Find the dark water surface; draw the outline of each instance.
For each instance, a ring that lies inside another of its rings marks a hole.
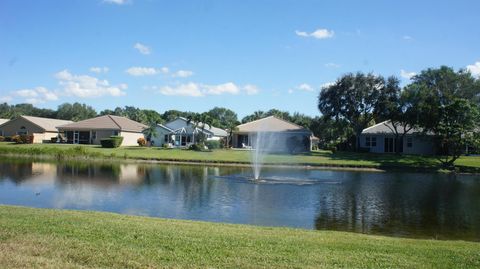
[[[275,226],[285,226],[311,229],[344,231],[395,236],[480,241],[480,175],[455,175],[428,173],[388,172],[363,172],[297,169],[265,169],[262,173],[265,182],[254,183],[249,180],[252,174],[251,169],[246,168],[170,165],[108,164],[60,164],[15,160],[0,160],[0,204],[18,205],[38,207],[108,211],[128,214],[170,218]]]

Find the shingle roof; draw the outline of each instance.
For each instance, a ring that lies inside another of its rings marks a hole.
[[[287,121],[273,116],[268,117],[253,121],[243,124],[237,126],[237,130],[234,132],[243,132],[247,133],[252,132],[309,132],[311,131],[303,127]]]
[[[388,121],[381,122],[365,129],[362,132],[362,134],[379,134],[392,133],[393,127],[392,123],[388,120]],[[421,130],[414,128],[413,128],[406,132],[409,134],[415,133],[419,133],[422,131]],[[403,134],[404,133],[404,129],[404,127],[397,128],[399,134]]]
[[[8,119],[1,119],[0,117],[0,125],[1,125],[7,122],[8,121],[10,120]]]
[[[147,126],[141,123],[131,120],[127,118],[118,116],[110,115],[105,115],[94,118],[88,119],[81,121],[60,126],[59,125],[59,129],[66,130],[117,130],[121,131],[142,132]]]
[[[56,119],[46,118],[31,116],[19,116],[22,118],[38,126],[48,132],[57,132],[57,127],[65,124],[72,123],[72,121],[66,120],[62,120]]]

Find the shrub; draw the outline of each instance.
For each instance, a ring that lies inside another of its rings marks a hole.
[[[0,137],[0,142],[1,142],[5,141],[5,137],[1,136]]]
[[[204,150],[205,145],[202,143],[195,143],[197,144],[192,144],[189,148],[189,150],[200,151]]]
[[[105,148],[117,148],[121,145],[123,141],[123,137],[119,136],[112,136],[109,138],[101,139],[100,142],[102,147]]]
[[[142,147],[146,146],[146,142],[147,143],[145,139],[142,137],[138,138],[137,141],[138,145]]]
[[[13,141],[11,136],[5,136],[4,139],[5,142],[12,142]]]
[[[218,149],[222,147],[222,143],[221,145],[220,141],[212,140],[208,141],[206,141],[205,144],[209,149]]]
[[[32,144],[34,139],[33,135],[16,135],[11,137],[12,141],[18,144]]]

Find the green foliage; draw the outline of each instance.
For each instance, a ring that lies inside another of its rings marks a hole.
[[[121,136],[112,136],[109,138],[102,139],[100,140],[102,148],[116,148],[120,147],[123,141],[123,137]]]
[[[56,112],[50,109],[42,109],[34,107],[32,104],[24,104],[8,105],[7,103],[4,103],[0,104],[0,118],[5,118],[10,119],[15,118],[22,115],[27,115],[34,116],[51,118],[55,118],[56,116]]]
[[[205,141],[205,146],[206,146],[211,150],[215,149],[219,149],[223,146],[220,141],[216,140],[207,140],[209,141]]]
[[[189,150],[198,151],[204,151],[205,147],[205,144],[201,143],[196,143],[194,144],[193,144],[189,146]]]
[[[155,122],[150,122],[147,128],[143,130],[143,133],[146,137],[149,142],[151,141],[153,137],[156,137],[158,133],[157,130],[157,123]]]
[[[138,145],[142,147],[146,146],[147,141],[142,137],[138,138],[137,141]]]
[[[216,107],[206,112],[213,120],[212,124],[219,128],[225,129],[229,129],[239,124],[237,116],[237,114],[233,111],[229,109],[220,107]]]
[[[65,103],[58,106],[56,114],[56,118],[61,119],[67,120],[78,121],[87,119],[92,118],[97,116],[97,113],[94,108],[85,104],[81,104],[77,102],[76,102],[72,104],[68,103]]]
[[[17,144],[32,144],[34,139],[34,136],[32,135],[14,135],[16,136],[12,136],[11,141],[16,143]]]

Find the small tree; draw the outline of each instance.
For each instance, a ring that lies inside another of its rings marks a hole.
[[[200,114],[195,114],[187,118],[187,125],[192,123],[193,129],[193,133],[195,136],[195,130],[197,130],[197,128],[200,128],[200,133],[198,141],[200,143],[204,143],[205,139],[204,131],[207,126],[210,129],[213,123],[213,118],[211,118],[208,113],[204,113]]]
[[[156,137],[158,133],[157,130],[157,123],[155,122],[151,122],[146,129],[143,130],[143,134],[144,134],[147,140],[148,143],[149,141],[151,146],[151,141],[153,137]]]

